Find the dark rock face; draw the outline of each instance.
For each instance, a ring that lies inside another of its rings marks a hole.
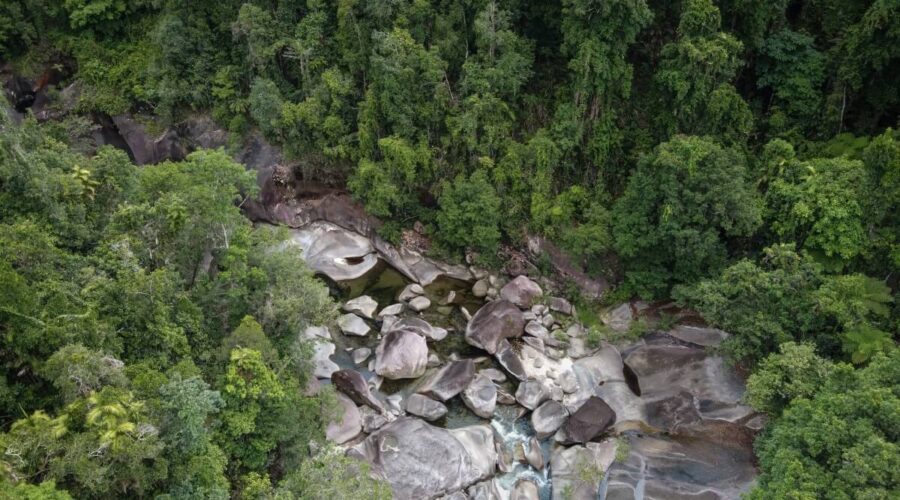
[[[509,342],[505,339],[500,341],[495,357],[502,367],[515,378],[519,380],[525,380],[527,377],[524,366],[520,358],[513,349]]]
[[[351,369],[343,369],[334,372],[331,376],[331,380],[336,389],[344,393],[354,402],[361,405],[365,405],[379,412],[385,412],[384,408],[380,402],[372,395],[364,378],[359,372]]]
[[[497,458],[492,429],[489,425],[478,425],[449,430],[432,426],[419,419],[404,417],[391,422],[370,436],[353,450],[355,454],[360,455],[373,466],[373,471],[382,475],[390,483],[395,499],[429,499],[460,490],[493,475]]]
[[[518,337],[524,333],[525,322],[522,313],[514,304],[506,300],[498,300],[488,303],[479,310],[468,324],[465,335],[466,340],[469,344],[483,349],[491,354],[497,353],[501,340]]]
[[[15,111],[23,113],[34,104],[36,97],[36,93],[32,82],[20,76],[14,76],[6,82],[6,90]]]
[[[134,120],[130,115],[120,115],[112,118],[119,133],[126,143],[136,164],[140,165],[153,164],[168,160],[178,161],[184,158],[188,152],[181,144],[179,135],[173,130],[167,130],[159,137],[153,138],[148,134],[144,125]]]
[[[474,362],[470,359],[463,360],[452,362],[442,368],[429,379],[417,392],[442,401],[446,401],[463,391],[471,382],[474,378],[475,373]]]
[[[562,429],[565,443],[587,443],[608,429],[616,421],[616,414],[603,400],[595,396],[591,396],[579,409],[572,413]]]

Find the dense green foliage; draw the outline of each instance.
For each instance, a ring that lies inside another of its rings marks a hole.
[[[90,158],[74,151],[29,120],[19,128],[0,118],[0,196],[4,201],[0,221],[0,333],[3,339],[0,402],[4,431],[0,436],[0,498],[86,498],[141,497],[226,499],[239,494],[250,476],[269,489],[285,488],[285,498],[321,498],[318,488],[358,488],[343,498],[370,497],[365,488],[385,494],[383,485],[337,472],[351,466],[324,446],[324,424],[334,417],[334,405],[328,394],[304,396],[310,370],[308,341],[300,334],[306,326],[328,323],[336,310],[325,285],[313,277],[295,250],[273,251],[282,235],[266,230],[254,230],[236,205],[256,189],[252,175],[220,151],[198,151],[183,161],[138,170],[123,152],[103,148]],[[286,471],[326,468],[331,472],[314,485],[288,478]]]
[[[384,495],[382,485],[352,482],[357,466],[327,452],[312,458],[306,444],[320,440],[327,397],[302,397],[310,348],[297,338],[298,330],[334,316],[328,293],[289,252],[268,252],[280,235],[252,229],[235,205],[256,192],[254,177],[222,152],[199,150],[181,162],[136,169],[124,153],[107,148],[86,155],[69,141],[85,132],[80,115],[154,114],[165,125],[202,111],[238,136],[256,131],[280,146],[301,171],[347,187],[383,225],[387,239],[420,221],[443,258],[459,258],[468,249],[492,264],[504,246],[522,247],[529,235],[542,236],[568,252],[587,272],[615,277],[616,297],[673,298],[731,334],[722,349],[753,372],[748,399],[773,421],[758,445],[762,474],[756,498],[892,497],[898,487],[896,400],[900,260],[900,3],[895,0],[680,0],[556,0],[536,2],[517,0],[233,0],[181,2],[154,0],[10,0],[0,3],[0,58],[15,72],[38,81],[50,74],[76,90],[67,97],[71,113],[63,123],[0,125],[0,350],[3,429],[2,487],[17,497],[141,495],[170,497],[309,496],[310,481],[318,481],[324,496]],[[83,451],[102,450],[96,461],[83,459]]]

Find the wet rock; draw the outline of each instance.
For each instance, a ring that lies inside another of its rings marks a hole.
[[[587,443],[601,434],[614,424],[616,420],[616,413],[603,400],[595,396],[591,396],[579,409],[572,413],[560,431],[560,443]]]
[[[353,313],[368,319],[373,319],[375,313],[378,307],[378,304],[372,297],[365,295],[353,299],[345,303],[342,308],[346,312]]]
[[[549,398],[549,391],[543,383],[537,380],[527,380],[520,383],[515,394],[516,400],[524,407],[528,409],[533,410],[538,407],[541,403]]]
[[[418,416],[429,421],[434,421],[439,419],[446,415],[448,411],[446,406],[439,402],[420,394],[411,394],[406,401],[406,411],[410,414]]]
[[[448,335],[448,331],[443,328],[433,326],[423,319],[416,317],[409,317],[400,319],[391,323],[388,328],[382,330],[382,334],[392,330],[398,330],[402,329],[418,333],[428,339],[436,341],[443,340]]]
[[[508,500],[538,500],[540,499],[538,487],[534,482],[528,479],[519,479],[516,483],[511,492]]]
[[[402,394],[393,394],[386,397],[385,398],[387,405],[388,410],[395,415],[399,415],[403,413],[403,398]]]
[[[497,459],[497,454],[493,439],[493,431],[489,425],[479,425],[450,430],[435,427],[415,418],[403,417],[389,423],[363,441],[355,450],[373,466],[374,471],[386,479],[391,486],[394,498],[413,499],[428,499],[460,490],[492,476]]]
[[[491,380],[482,375],[478,375],[474,379],[466,388],[462,393],[462,400],[469,409],[478,416],[484,418],[491,418],[496,407],[497,401],[497,388]]]
[[[377,411],[384,412],[384,407],[371,393],[365,379],[360,373],[355,370],[349,369],[342,369],[334,372],[331,376],[332,383],[337,390],[347,395],[353,401],[358,404],[367,406]]]
[[[547,302],[547,304],[550,310],[556,312],[566,315],[570,316],[574,314],[574,309],[571,303],[567,300],[563,298],[557,297],[550,297]]]
[[[378,315],[380,317],[393,316],[397,316],[402,312],[404,308],[404,304],[400,303],[396,303],[386,307],[380,311]]]
[[[474,363],[470,358],[465,360],[455,361],[448,364],[442,368],[432,376],[428,380],[417,392],[442,401],[446,401],[463,391],[472,381],[475,375]]]
[[[536,437],[533,437],[529,439],[528,448],[525,452],[525,459],[527,463],[537,470],[542,470],[544,466],[544,461],[543,452],[541,448],[540,443]]]
[[[424,337],[414,332],[406,330],[392,330],[386,334],[376,349],[375,370],[377,374],[389,379],[418,378],[424,374],[426,367],[428,355],[428,348]]]
[[[498,350],[499,345],[502,340],[521,336],[524,330],[524,322],[521,311],[509,301],[503,300],[498,300],[485,305],[476,313],[466,327],[465,339],[469,344],[483,349],[494,355]]]
[[[425,294],[423,287],[417,283],[413,283],[408,285],[402,290],[398,296],[398,300],[402,302],[406,302],[417,297]]]
[[[531,307],[537,299],[544,295],[539,285],[525,276],[518,276],[504,286],[500,291],[500,297],[511,302],[518,307],[523,309],[527,309]]]
[[[326,428],[326,438],[338,444],[342,444],[351,440],[359,434],[362,429],[360,412],[352,400],[343,394],[339,393],[336,396],[342,410],[342,415],[339,421],[330,422]]]
[[[372,352],[371,348],[363,347],[353,350],[351,357],[354,363],[357,366],[361,365],[368,359]]]
[[[337,371],[340,367],[329,358],[335,351],[335,344],[320,340],[313,345],[313,354],[314,376],[318,378],[330,378],[333,372]]]
[[[343,314],[337,320],[337,325],[345,335],[358,336],[366,336],[371,329],[362,318],[354,314]]]
[[[431,301],[426,297],[422,296],[418,296],[409,301],[408,306],[409,304],[410,309],[416,312],[420,312],[423,311],[431,306]]]
[[[584,446],[573,446],[569,448],[561,448],[554,452],[550,461],[551,478],[553,485],[552,500],[597,500],[600,483],[614,461],[617,447],[616,442],[612,440],[607,440],[600,443],[589,443]],[[658,498],[654,496],[645,498]]]
[[[559,429],[569,416],[568,412],[564,406],[558,402],[553,400],[548,400],[535,409],[531,417],[532,425],[538,439],[543,439],[554,434]]]

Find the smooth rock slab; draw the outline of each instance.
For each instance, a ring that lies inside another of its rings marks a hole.
[[[402,312],[404,308],[404,304],[400,303],[395,303],[384,308],[378,313],[378,317],[393,316],[397,316]]]
[[[371,329],[362,318],[352,313],[348,313],[340,316],[337,320],[337,324],[338,326],[344,334],[354,336],[366,336]]]
[[[365,295],[347,301],[342,308],[346,313],[353,313],[368,319],[373,319],[375,312],[378,308],[378,304],[372,297]]]
[[[371,348],[364,347],[358,348],[353,351],[351,356],[354,364],[358,366],[361,365],[368,359],[372,352]]]
[[[383,377],[390,379],[419,378],[425,373],[428,357],[428,348],[424,337],[414,332],[406,330],[393,330],[386,334],[376,349],[375,372]]]
[[[484,418],[492,418],[497,402],[497,388],[491,380],[482,375],[478,375],[466,388],[462,393],[462,400],[469,409],[478,416]]]
[[[531,308],[535,301],[544,294],[539,285],[525,276],[518,276],[504,286],[500,291],[500,295],[501,299],[508,300],[520,308],[525,309]]]
[[[443,367],[437,372],[421,387],[416,391],[419,393],[441,401],[446,401],[463,391],[472,381],[475,375],[474,363],[470,358],[465,360],[455,361],[448,364]]]
[[[373,471],[384,477],[391,486],[394,498],[403,499],[428,499],[455,492],[492,476],[497,457],[492,428],[488,425],[479,425],[450,430],[435,427],[417,418],[402,417],[386,425],[353,449],[373,466]]]
[[[335,351],[335,343],[320,341],[313,344],[313,354],[314,376],[318,378],[330,378],[332,374],[339,369],[338,365],[329,358]]]
[[[439,402],[420,394],[411,394],[406,401],[406,411],[411,414],[418,416],[428,421],[434,421],[439,419],[446,415],[448,411],[446,406]]]
[[[475,314],[467,326],[465,336],[466,341],[471,345],[481,348],[491,354],[496,354],[502,340],[521,336],[525,326],[522,312],[511,302],[504,300],[497,300],[482,306]]]

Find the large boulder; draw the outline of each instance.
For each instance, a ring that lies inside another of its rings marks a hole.
[[[524,330],[525,322],[521,311],[513,303],[506,300],[497,300],[484,305],[473,317],[466,327],[465,340],[471,345],[481,348],[493,355],[497,352],[502,340],[521,336]]]
[[[385,425],[353,449],[373,466],[373,471],[385,478],[392,488],[394,498],[407,499],[428,499],[455,492],[492,476],[497,458],[492,429],[489,425],[479,425],[450,430],[435,427],[417,418],[403,417]]]
[[[383,405],[372,395],[367,383],[363,376],[355,370],[349,369],[343,369],[334,372],[331,376],[332,383],[337,390],[347,395],[353,401],[358,404],[367,406],[379,412],[385,412]]]
[[[490,379],[479,373],[463,392],[461,397],[467,407],[474,413],[480,417],[485,418],[492,418],[497,402],[497,389],[494,383]]]
[[[406,330],[393,330],[386,334],[376,349],[375,371],[378,375],[390,379],[418,378],[425,373],[428,356],[428,348],[424,337],[414,332]]]
[[[673,341],[666,335],[652,335],[645,338],[645,343],[630,351],[624,361],[636,377],[642,398],[646,404],[659,408],[666,400],[670,406],[677,400],[684,399],[683,393],[690,394],[690,401],[685,403],[693,408],[685,408],[690,413],[694,411],[703,421],[722,421],[734,423],[742,420],[752,414],[752,409],[743,404],[744,382],[734,369],[720,356],[710,354],[702,347],[687,346]],[[676,414],[664,413],[655,417],[648,415],[652,425],[665,429],[674,425],[684,426],[686,422],[678,422]]]
[[[406,401],[406,411],[410,414],[420,417],[428,421],[434,421],[439,419],[446,415],[448,411],[447,407],[443,404],[428,397],[418,394],[411,394]]]
[[[341,415],[340,420],[336,420],[329,423],[326,428],[326,437],[339,445],[351,440],[359,434],[362,430],[361,417],[359,410],[352,400],[343,394],[339,393],[336,396],[341,409]]]
[[[500,295],[501,299],[507,300],[514,304],[518,307],[524,309],[529,308],[544,294],[539,285],[525,276],[518,276],[503,287],[500,291]]]
[[[368,319],[373,319],[376,311],[378,307],[378,303],[371,297],[367,295],[362,295],[346,302],[342,308],[345,312],[353,313]]]
[[[470,359],[459,360],[448,364],[432,375],[424,385],[419,388],[417,392],[442,401],[446,401],[463,391],[470,383],[474,379],[475,370],[473,361]]]
[[[553,434],[559,429],[569,416],[568,412],[562,404],[553,400],[548,400],[535,409],[531,417],[532,427],[534,428],[537,438],[543,439]]]
[[[591,396],[579,409],[572,413],[561,430],[562,442],[567,443],[586,443],[597,437],[615,423],[616,414],[603,400],[595,396]]]
[[[567,448],[558,448],[551,457],[550,465],[552,484],[552,500],[597,500],[600,483],[615,459],[617,444],[615,440],[606,440],[600,443],[589,443],[584,446],[574,446]],[[633,498],[658,498],[635,495]]]

